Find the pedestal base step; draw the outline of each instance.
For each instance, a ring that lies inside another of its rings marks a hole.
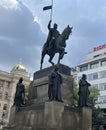
[[[25,127],[6,127],[2,129],[4,130],[33,130],[32,127],[28,126],[23,126]]]

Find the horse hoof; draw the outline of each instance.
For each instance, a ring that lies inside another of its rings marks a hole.
[[[64,54],[67,54],[67,52],[64,52]]]

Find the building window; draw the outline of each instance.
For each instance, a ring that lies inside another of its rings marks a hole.
[[[81,77],[80,75],[78,78],[78,82],[81,78]]]
[[[95,64],[91,64],[90,67],[92,69],[99,67],[99,63],[93,63]]]
[[[101,79],[102,78],[106,78],[106,70],[105,71],[101,71],[99,74]]]
[[[102,66],[106,66],[106,61],[102,61],[101,64]]]
[[[0,87],[3,87],[3,80],[0,80]]]
[[[93,84],[92,87],[98,88],[98,84]]]
[[[7,81],[6,84],[6,88],[9,88],[10,86],[10,82]]]
[[[94,80],[98,79],[98,73],[92,73],[94,74],[89,74],[88,76],[88,80]]]
[[[98,102],[101,103],[106,103],[106,96],[100,96]]]
[[[77,82],[77,76],[73,76],[75,82],[76,80]]]
[[[104,90],[104,85],[103,84],[99,84],[99,90],[102,91]]]
[[[7,104],[4,104],[3,109],[3,110],[7,110]]]
[[[104,90],[106,90],[106,82],[104,85]]]
[[[102,83],[98,85],[100,86],[99,87],[100,91],[102,91],[106,90],[106,83]]]
[[[97,54],[99,55],[95,55],[94,58],[96,58],[102,55],[103,54]]]
[[[2,115],[2,119],[3,119],[7,118],[7,114],[3,112]]]
[[[5,99],[8,99],[8,92],[6,92],[5,95]]]
[[[2,97],[2,92],[0,92],[0,100]]]
[[[87,65],[85,66],[80,67],[80,71],[84,71],[88,70],[88,66]]]

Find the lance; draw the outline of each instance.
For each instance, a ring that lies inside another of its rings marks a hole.
[[[50,18],[51,22],[52,21],[53,9],[53,0],[52,0],[52,4],[48,6],[43,7],[43,11],[51,9]]]
[[[52,7],[51,12],[50,19],[52,22],[53,10],[53,0],[52,1]]]

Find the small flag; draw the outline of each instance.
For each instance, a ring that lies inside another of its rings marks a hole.
[[[52,9],[52,5],[48,6],[45,6],[43,9],[43,11],[47,10]]]

